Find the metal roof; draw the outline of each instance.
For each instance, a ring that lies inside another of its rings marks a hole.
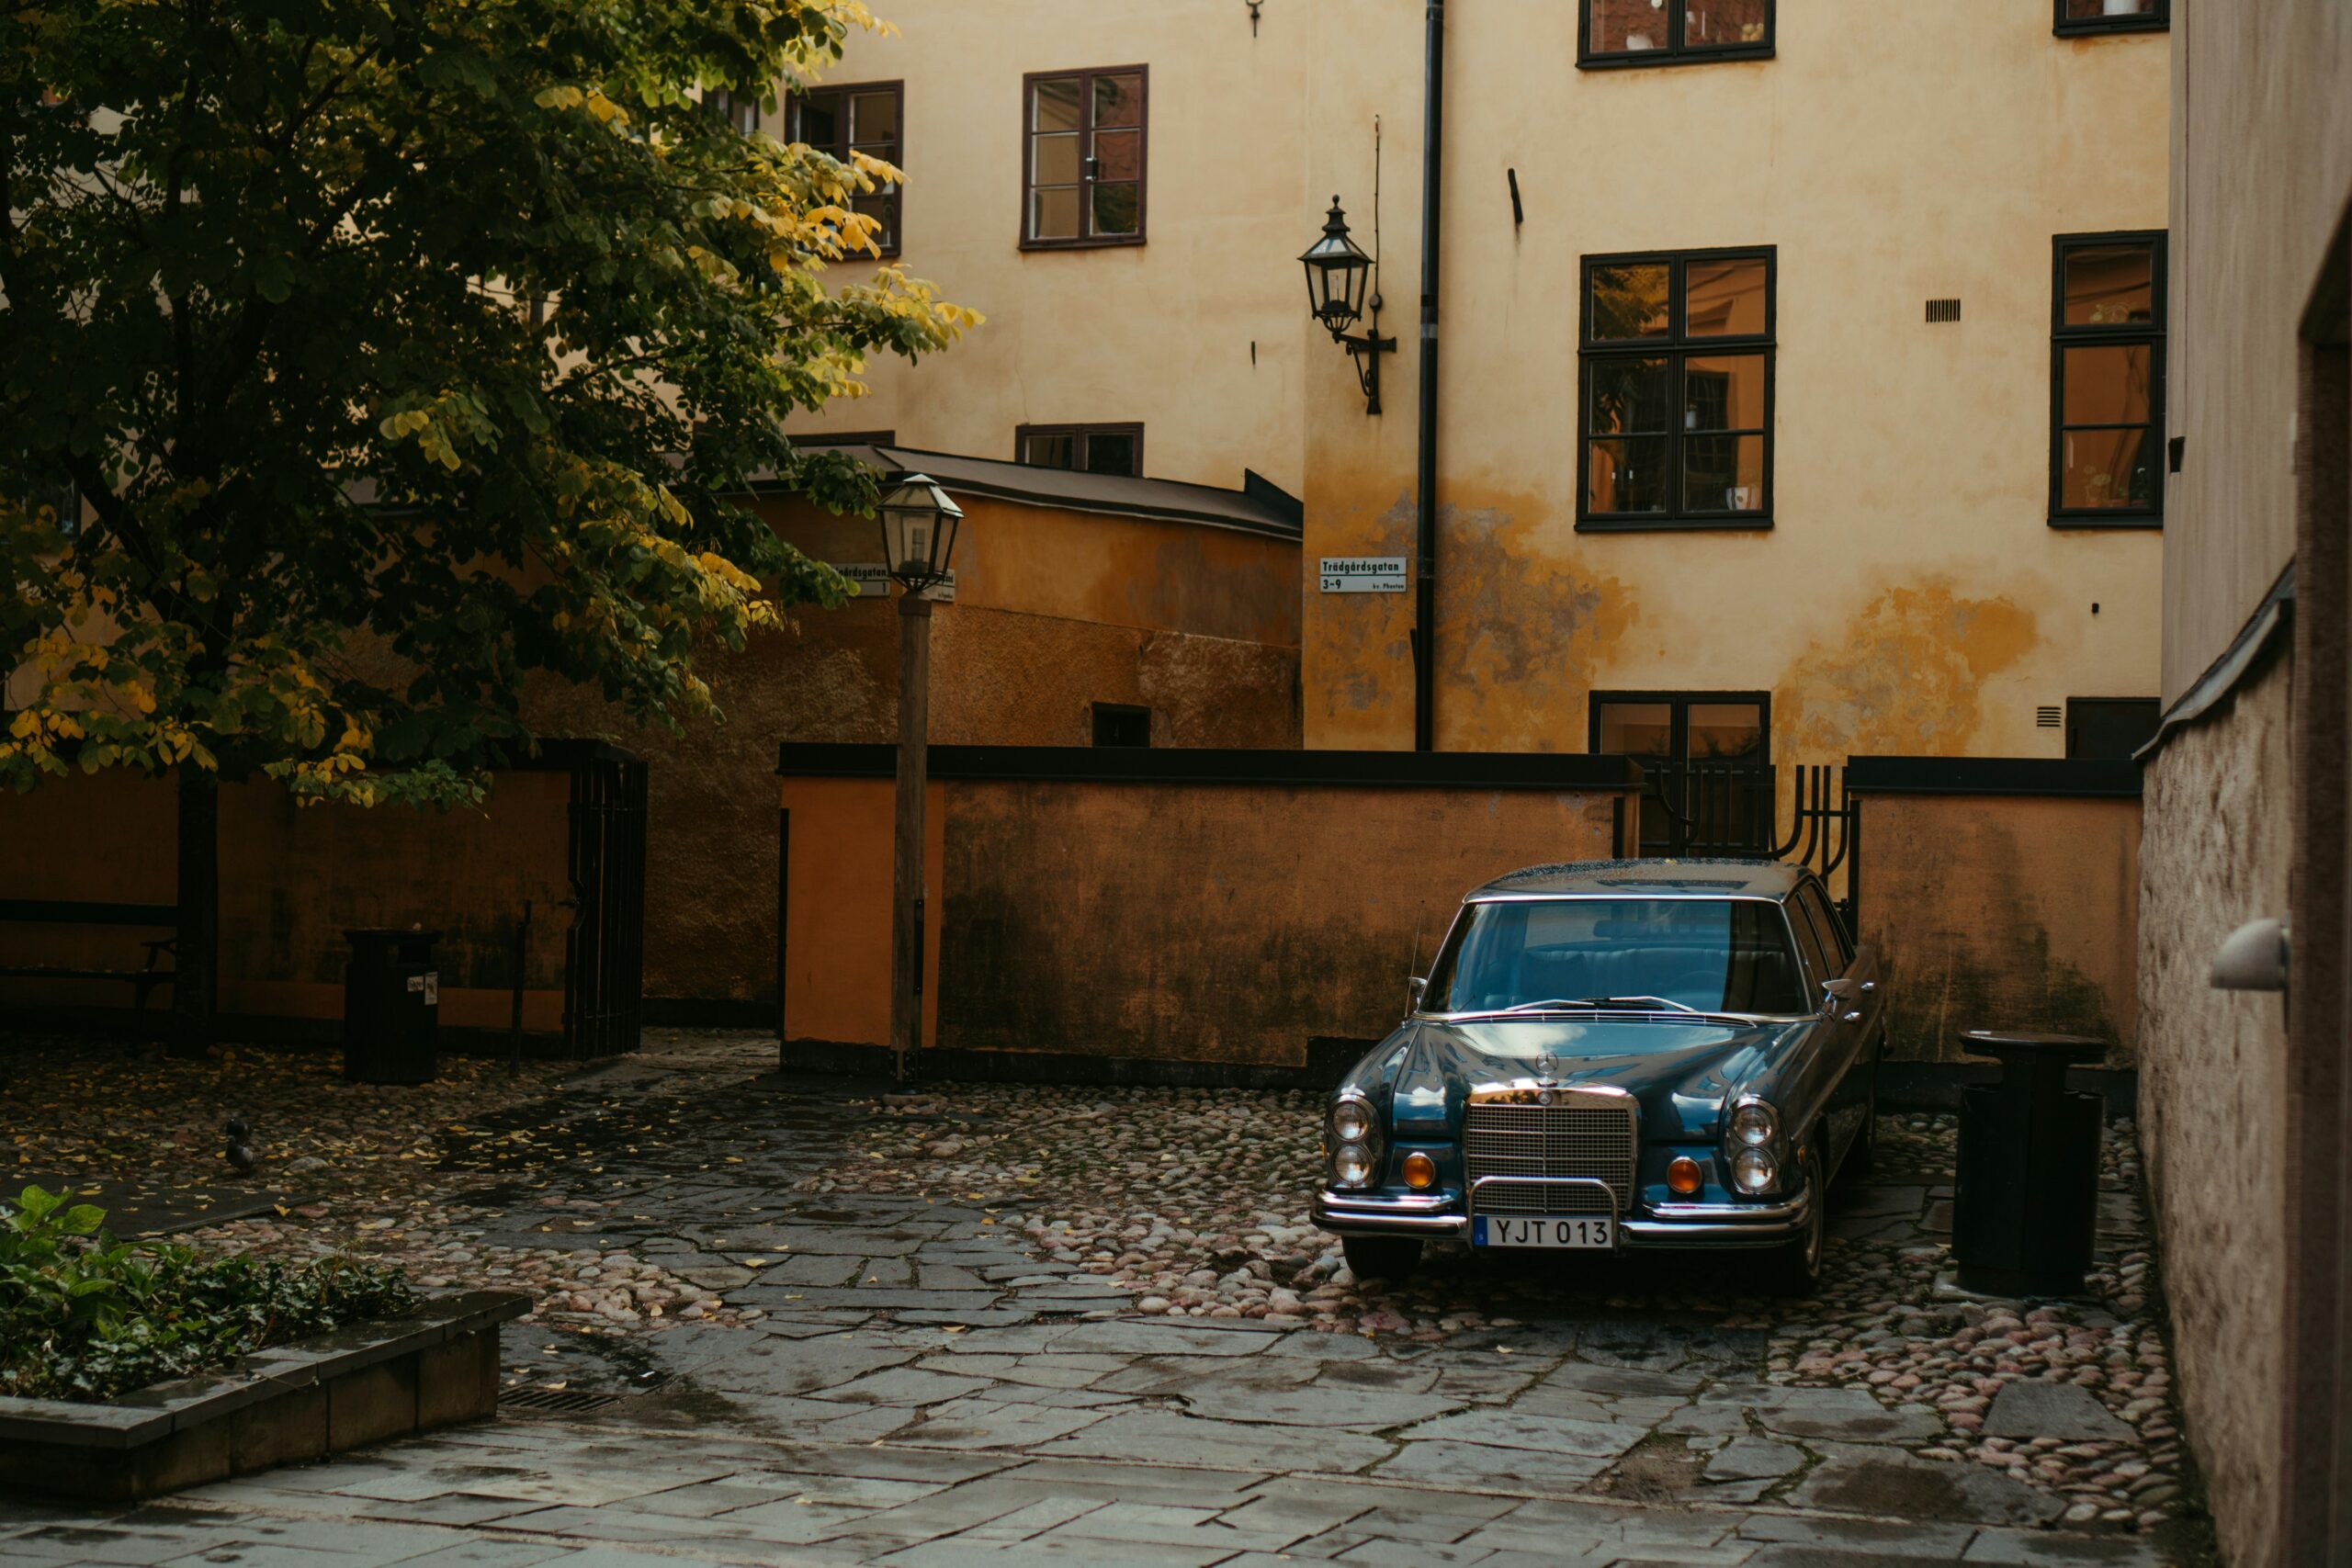
[[[1593,896],[1660,895],[1783,897],[1792,891],[1805,874],[1804,867],[1779,862],[1747,859],[1690,858],[1649,858],[1593,861],[1532,866],[1508,874],[1473,891],[1469,897],[1501,896],[1522,897],[1531,895]]]
[[[844,452],[887,472],[921,470],[955,495],[976,495],[1070,511],[1189,523],[1296,542],[1303,536],[1303,507],[1297,499],[1254,476],[1248,489],[1230,490],[1164,479],[1080,472],[890,445],[855,444],[833,446],[814,435],[795,437],[797,445]]]

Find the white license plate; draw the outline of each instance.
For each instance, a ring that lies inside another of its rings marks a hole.
[[[1484,1247],[1527,1247],[1611,1250],[1615,1244],[1615,1223],[1610,1216],[1509,1218],[1498,1216],[1474,1216],[1472,1245]]]

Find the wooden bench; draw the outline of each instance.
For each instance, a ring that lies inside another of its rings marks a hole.
[[[0,898],[0,922],[64,925],[72,924],[177,930],[179,914],[176,905]],[[175,936],[141,941],[146,952],[145,964],[136,970],[0,964],[0,976],[127,982],[134,986],[137,1010],[143,1012],[151,990],[175,983],[175,970],[158,968],[161,958],[169,953],[176,963]]]

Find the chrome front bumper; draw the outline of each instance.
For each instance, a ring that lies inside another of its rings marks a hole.
[[[1772,1247],[1798,1237],[1807,1224],[1815,1196],[1809,1191],[1785,1202],[1741,1204],[1675,1203],[1654,1205],[1640,1218],[1621,1221],[1619,1228],[1625,1248],[1691,1248]],[[1469,1224],[1461,1198],[1443,1194],[1343,1193],[1326,1189],[1317,1196],[1314,1217],[1317,1226],[1338,1235],[1405,1235],[1428,1239],[1468,1234]]]

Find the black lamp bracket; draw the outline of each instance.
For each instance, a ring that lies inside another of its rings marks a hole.
[[[1397,352],[1398,341],[1394,336],[1383,336],[1378,331],[1378,308],[1376,303],[1372,310],[1370,331],[1361,336],[1334,330],[1333,340],[1345,347],[1356,367],[1362,389],[1367,400],[1367,415],[1379,415],[1382,412],[1380,398],[1380,359],[1382,355]]]

